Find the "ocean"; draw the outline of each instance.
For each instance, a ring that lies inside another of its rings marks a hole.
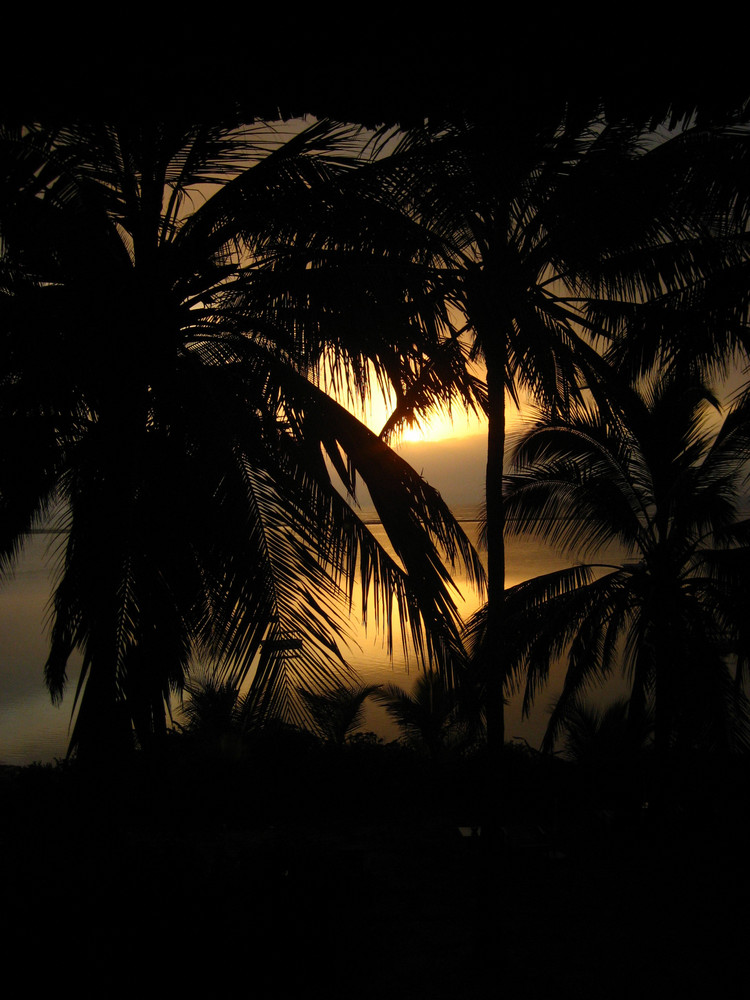
[[[40,533],[30,538],[14,578],[4,587],[0,597],[0,764],[47,763],[65,755],[72,706],[80,660],[71,659],[68,691],[62,705],[52,705],[43,680],[43,668],[47,653],[47,609],[52,587],[52,568],[47,553],[51,537]],[[420,665],[396,644],[390,658],[383,635],[352,622],[356,644],[348,650],[348,659],[365,683],[395,683],[409,690],[418,674]],[[507,547],[507,586],[570,564],[534,540],[511,540]],[[519,737],[538,747],[545,728],[549,701],[560,689],[563,674],[559,669],[552,677],[549,690],[541,694],[529,719],[522,719],[519,699],[515,699],[507,709],[507,739]],[[382,707],[368,702],[364,728],[374,731],[387,740],[398,735]],[[455,577],[461,595],[456,598],[463,617],[468,618],[479,606],[479,597],[461,574]],[[476,543],[479,527],[476,508],[468,505],[453,508],[470,539]],[[369,527],[381,541],[385,533],[377,522]]]

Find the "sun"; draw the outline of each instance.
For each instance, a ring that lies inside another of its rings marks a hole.
[[[397,437],[400,442],[421,442],[425,440],[432,440],[430,423],[424,422],[418,424],[415,423],[412,427],[404,427],[399,433]]]
[[[399,442],[408,443],[436,442],[448,439],[455,439],[482,433],[486,433],[486,418],[462,411],[455,411],[451,414],[445,413],[436,413],[421,420],[410,427],[404,426],[399,432],[397,438]]]

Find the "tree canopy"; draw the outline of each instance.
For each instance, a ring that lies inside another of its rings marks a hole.
[[[528,432],[515,450],[513,472],[505,484],[509,531],[537,536],[576,557],[619,551],[616,564],[594,562],[524,583],[511,591],[510,606],[516,610],[516,665],[524,668],[527,707],[557,657],[566,658],[565,682],[549,724],[546,741],[550,747],[569,713],[577,708],[582,693],[621,668],[630,686],[630,716],[634,726],[642,726],[653,708],[656,744],[664,750],[673,745],[709,747],[745,746],[748,739],[748,708],[743,684],[747,658],[745,618],[750,581],[748,574],[747,465],[750,443],[747,420],[741,408],[730,412],[717,432],[705,420],[716,401],[704,384],[662,376],[636,390],[620,387],[618,412],[581,408],[569,420],[543,420]]]

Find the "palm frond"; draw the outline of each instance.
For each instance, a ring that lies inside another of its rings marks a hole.
[[[301,689],[299,693],[304,703],[314,731],[320,739],[341,746],[349,735],[361,725],[364,714],[364,704],[367,698],[381,690],[379,685],[362,685],[350,688],[343,685],[339,685],[332,689],[321,693]]]
[[[543,746],[550,750],[587,688],[599,684],[620,667],[632,685],[631,708],[635,719],[655,703],[660,746],[673,739],[689,740],[705,748],[745,740],[741,707],[735,706],[733,690],[739,690],[726,663],[731,654],[744,663],[746,636],[738,613],[747,592],[745,523],[737,518],[747,462],[746,425],[737,412],[730,415],[724,428],[712,435],[703,422],[706,408],[718,405],[708,386],[696,380],[682,381],[671,373],[633,390],[621,388],[610,412],[581,407],[567,419],[542,420],[518,443],[506,492],[506,513],[511,531],[528,531],[569,550],[597,551],[616,540],[631,558],[600,578],[576,581],[568,572],[525,584],[506,602],[509,614],[504,633],[513,629],[512,607],[520,600],[520,640],[515,661],[518,677],[525,677],[525,710],[546,681],[553,658],[567,657],[564,687],[551,715]],[[550,583],[569,590],[547,593]],[[522,601],[537,592],[529,610]],[[738,727],[731,735],[730,715]]]

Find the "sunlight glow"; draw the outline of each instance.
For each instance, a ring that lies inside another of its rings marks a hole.
[[[370,364],[364,394],[335,354],[321,362],[317,375],[318,384],[376,434],[380,434],[396,406],[395,395],[388,392],[387,383],[379,383],[374,367]],[[404,424],[389,442],[397,451],[402,444],[434,443],[488,435],[486,415],[468,412],[458,404],[449,409],[437,405],[430,413],[416,415],[410,427]],[[535,408],[524,392],[520,389],[520,408],[516,407],[509,395],[506,396],[506,433],[510,436],[517,434],[535,415]],[[478,366],[477,374],[483,378],[483,369]]]
[[[460,438],[480,434],[485,434],[487,429],[486,417],[455,411],[451,414],[444,414],[438,413],[415,424],[411,427],[406,427],[399,435],[399,442],[408,442],[437,441]]]
[[[454,406],[451,411],[435,409],[432,413],[415,418],[412,426],[403,426],[389,443],[398,450],[399,444],[447,441],[487,434],[487,418],[482,414],[471,413]],[[373,383],[370,397],[364,406],[351,397],[344,399],[338,396],[340,402],[370,428],[376,435],[380,433],[393,409],[393,404]],[[533,417],[534,410],[530,403],[522,398],[520,408],[516,408],[508,396],[506,402],[506,429],[509,436],[519,431],[524,423]]]

